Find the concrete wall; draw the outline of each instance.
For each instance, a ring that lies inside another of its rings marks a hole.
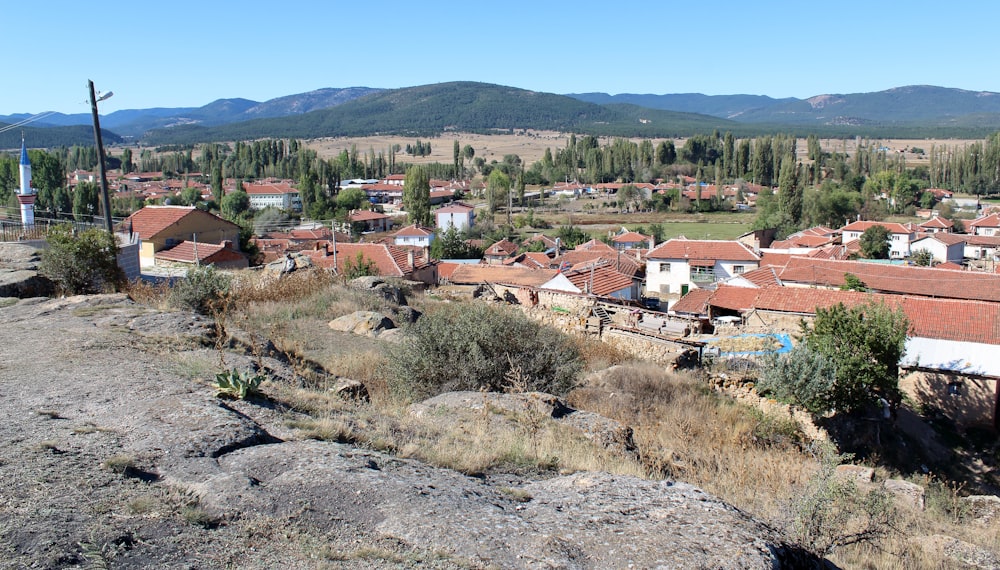
[[[127,279],[131,281],[139,278],[141,273],[140,264],[140,253],[141,243],[137,240],[130,244],[120,245],[117,255],[117,263],[124,273]]]

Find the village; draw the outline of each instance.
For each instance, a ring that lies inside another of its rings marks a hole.
[[[363,266],[362,273],[401,279],[444,291],[488,296],[526,308],[563,328],[604,337],[616,335],[656,361],[667,362],[696,353],[698,360],[754,357],[799,331],[801,319],[839,303],[851,306],[873,301],[904,310],[911,326],[902,367],[901,389],[919,405],[940,411],[961,426],[997,427],[999,364],[990,355],[1000,340],[1000,275],[994,271],[1000,243],[1000,212],[982,207],[959,234],[951,221],[928,211],[917,212],[927,219],[920,223],[848,221],[840,228],[812,227],[775,241],[773,231],[752,231],[732,240],[688,239],[681,236],[657,243],[654,237],[624,228],[568,248],[552,232],[532,231],[518,243],[506,238],[492,243],[469,240],[483,255],[472,259],[436,259],[431,255],[432,243],[451,228],[466,234],[486,212],[480,198],[483,189],[470,181],[430,180],[433,227],[408,224],[402,205],[404,175],[391,175],[379,180],[344,180],[342,189],[357,188],[365,193],[368,209],[353,210],[344,224],[324,224],[305,221],[254,235],[250,242],[259,253],[255,261],[239,249],[240,226],[194,206],[168,205],[185,189],[194,188],[207,200],[212,198],[209,186],[188,180],[162,180],[162,173],[112,174],[109,182],[116,196],[163,203],[141,208],[116,226],[123,248],[119,259],[131,278],[179,276],[191,267],[211,265],[224,270],[284,264],[291,268],[317,267],[345,276]],[[753,207],[760,188],[746,184],[717,187],[683,177],[670,183],[633,185],[646,195],[675,189],[688,199],[726,199],[734,210]],[[294,181],[267,180],[242,183],[252,211],[272,209],[295,213],[302,209]],[[614,196],[624,185],[563,183],[535,191],[532,197],[571,200]],[[860,238],[873,225],[885,228],[889,247],[887,260],[859,260]],[[728,347],[719,339],[772,338]],[[94,179],[92,173],[73,172],[68,183]],[[940,200],[953,200],[951,191],[932,190]]]

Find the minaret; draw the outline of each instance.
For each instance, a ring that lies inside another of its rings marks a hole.
[[[19,170],[20,174],[20,188],[17,196],[19,201],[22,221],[23,226],[30,227],[34,225],[34,213],[33,208],[36,196],[36,192],[31,186],[31,167],[23,136]]]

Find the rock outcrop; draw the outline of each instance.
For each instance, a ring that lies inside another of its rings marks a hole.
[[[41,250],[27,244],[11,243],[0,243],[0,297],[14,297],[19,298],[42,297],[51,295],[55,289],[54,284],[47,278],[38,273],[38,267],[41,260]]]
[[[380,313],[372,311],[357,311],[357,312],[337,318],[329,322],[329,327],[334,330],[363,336],[376,337],[384,331],[394,329],[395,325],[392,320]]]
[[[219,367],[249,367],[257,358],[203,348],[163,350],[164,339],[197,334],[201,324],[191,316],[160,317],[118,295],[25,301],[0,309],[6,328],[0,351],[0,444],[0,552],[10,567],[220,568],[316,568],[328,562],[355,568],[433,567],[438,568],[801,568],[774,530],[690,485],[595,472],[503,483],[345,444],[305,440],[287,422],[297,413],[269,400],[248,402],[217,399],[208,381]],[[545,394],[490,399],[497,405],[566,419],[577,414]],[[275,381],[290,381],[295,372],[264,356],[261,361]]]

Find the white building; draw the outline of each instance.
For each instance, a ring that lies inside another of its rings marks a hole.
[[[302,204],[299,192],[288,183],[271,183],[255,184],[245,183],[244,188],[249,197],[251,210],[262,210],[268,208],[274,208],[302,212]]]
[[[959,264],[963,261],[965,246],[965,238],[957,234],[947,233],[942,232],[927,235],[927,236],[913,241],[910,245],[911,255],[915,254],[919,251],[928,251],[935,262],[940,263],[949,262]]]
[[[646,271],[646,295],[659,297],[661,303],[665,300],[670,304],[685,294],[692,288],[713,288],[717,282],[758,268],[760,257],[743,243],[732,241],[708,240],[689,240],[681,238],[675,238],[663,243],[647,254]]]
[[[414,224],[402,228],[394,234],[394,243],[398,246],[406,246],[429,247],[435,236],[433,230]]]
[[[461,202],[456,202],[447,206],[438,209],[434,211],[435,219],[435,226],[440,230],[444,231],[453,226],[459,232],[470,229],[474,224],[474,208]]]
[[[917,230],[908,224],[868,221],[855,221],[841,228],[842,234],[842,243],[846,245],[850,242],[859,239],[866,230],[874,226],[883,226],[889,233],[889,242],[890,246],[889,257],[893,259],[902,259],[910,256],[910,244],[916,237]]]

